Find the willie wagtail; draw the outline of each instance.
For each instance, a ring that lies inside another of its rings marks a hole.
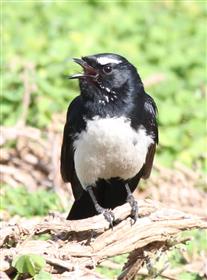
[[[135,67],[126,59],[120,55],[109,53],[100,54],[82,57],[81,59],[76,58],[72,59],[83,68],[83,73],[74,75],[69,78],[74,79],[79,79],[80,95],[73,100],[69,106],[64,131],[61,155],[61,172],[63,180],[71,183],[73,193],[75,200],[67,219],[74,220],[86,218],[102,213],[108,222],[112,225],[114,220],[112,209],[127,202],[131,205],[131,215],[135,222],[138,214],[138,206],[132,194],[139,182],[141,178],[145,179],[149,177],[151,172],[156,146],[158,142],[158,129],[156,119],[156,105],[153,99],[145,92],[143,84],[139,75]]]

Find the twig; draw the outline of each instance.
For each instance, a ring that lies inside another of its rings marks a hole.
[[[31,79],[30,75],[31,76],[34,75],[34,65],[31,63],[26,63],[21,77],[23,82],[24,87],[24,91],[22,103],[22,110],[21,114],[17,123],[17,127],[24,127],[26,123],[26,120],[30,103],[31,96],[32,92],[36,90],[36,85],[30,81]]]

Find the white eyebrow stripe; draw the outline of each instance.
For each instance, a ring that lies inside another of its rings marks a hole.
[[[97,59],[98,63],[102,65],[107,65],[105,64],[113,63],[117,64],[121,63],[121,60],[118,60],[114,58],[106,57],[100,57],[98,58]]]

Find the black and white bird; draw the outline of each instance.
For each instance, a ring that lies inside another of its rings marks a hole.
[[[83,73],[74,75],[69,78],[74,79],[79,79],[80,95],[74,99],[68,108],[61,153],[61,172],[63,180],[71,183],[73,193],[75,200],[67,219],[74,220],[90,217],[102,212],[107,220],[112,226],[114,219],[112,209],[127,202],[131,204],[131,216],[136,221],[138,213],[138,208],[137,203],[132,194],[136,188],[141,178],[145,179],[149,177],[151,172],[156,146],[158,143],[158,129],[156,119],[156,105],[153,99],[145,92],[143,84],[139,75],[135,67],[126,59],[120,55],[109,53],[105,53],[82,57],[81,59],[76,58],[72,59],[83,68]]]

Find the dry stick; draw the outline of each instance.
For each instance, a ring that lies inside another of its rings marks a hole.
[[[36,184],[35,179],[31,179],[33,178],[26,172],[17,168],[13,167],[14,166],[2,165],[0,163],[0,173],[4,174],[8,174],[9,175],[13,178],[20,184],[24,185],[29,184],[31,189],[35,189]]]
[[[24,87],[24,91],[22,103],[22,112],[20,117],[17,123],[17,127],[24,127],[26,123],[27,116],[30,103],[31,96],[32,92],[36,89],[36,87],[30,80],[30,75],[34,75],[34,66],[32,63],[28,63],[26,64],[25,65],[24,70],[21,77],[23,82]]]
[[[201,277],[205,277],[207,276],[206,263],[207,259],[206,259],[203,257],[198,261],[191,263],[193,264],[188,263],[180,267],[172,268],[168,269],[159,275],[167,279],[177,280],[176,276],[183,272],[184,271],[186,272],[198,274]],[[149,275],[147,269],[143,268],[139,270],[139,275],[147,276]],[[181,239],[181,243],[183,243],[182,241]]]
[[[180,239],[171,241],[157,242],[152,243],[148,245],[144,248],[138,249],[136,249],[129,254],[127,263],[124,266],[121,274],[119,275],[118,280],[121,280],[134,279],[139,270],[139,275],[141,275],[140,273],[140,269],[143,265],[145,262],[149,268],[154,270],[154,273],[158,274],[168,279],[175,280],[177,279],[172,279],[171,274],[170,276],[165,273],[157,271],[155,271],[151,263],[151,259],[155,257],[156,257],[156,253],[159,252],[163,253],[163,252],[168,250],[172,247],[178,244],[186,244],[186,242],[191,240],[191,238],[187,238],[183,239]],[[144,274],[149,276],[149,270],[147,274],[147,272]],[[164,268],[163,272],[166,269]]]
[[[129,253],[135,250],[142,256],[143,252],[155,252],[164,246],[168,249],[174,245],[170,237],[176,237],[179,232],[193,228],[207,228],[207,221],[202,218],[190,215],[180,211],[166,208],[160,204],[149,200],[146,201],[139,201],[141,218],[133,225],[131,225],[131,219],[127,218],[130,214],[130,208],[128,204],[123,205],[114,209],[115,218],[120,221],[113,229],[109,229],[108,224],[101,215],[79,221],[62,221],[49,218],[49,221],[43,222],[32,227],[28,226],[28,232],[22,230],[21,223],[18,227],[13,228],[18,237],[20,231],[23,237],[28,234],[34,233],[39,235],[46,232],[53,233],[53,240],[31,240],[25,241],[17,240],[19,246],[10,249],[6,248],[2,250],[1,261],[7,260],[10,255],[10,260],[17,255],[23,254],[34,253],[46,257],[46,261],[52,266],[56,266],[69,271],[77,268],[82,269],[88,267],[92,268],[106,259],[110,257],[125,253]],[[143,258],[140,257],[140,261],[135,258],[135,262],[140,268],[143,263]],[[129,279],[127,274],[129,271],[133,275],[137,273],[138,269],[134,271],[132,266],[132,270],[128,270],[124,279]],[[11,230],[8,237],[9,230],[3,240],[3,244],[13,234]],[[62,239],[64,233],[69,238],[62,240]],[[6,233],[4,228],[3,234]]]
[[[144,263],[145,259],[144,253],[144,249],[140,250],[141,249],[136,249],[130,253],[128,257],[128,261],[127,264],[125,264],[122,270],[122,273],[118,276],[118,280],[121,280],[134,279],[134,278]]]
[[[29,140],[32,139],[38,142],[38,144],[42,144],[43,142],[43,140],[41,138],[41,131],[37,128],[31,127],[29,126],[21,127],[21,129],[15,126],[16,127],[10,127],[0,126],[1,141],[0,142],[1,145],[5,144],[7,141],[19,139],[17,138],[21,137],[25,137],[29,139]]]

